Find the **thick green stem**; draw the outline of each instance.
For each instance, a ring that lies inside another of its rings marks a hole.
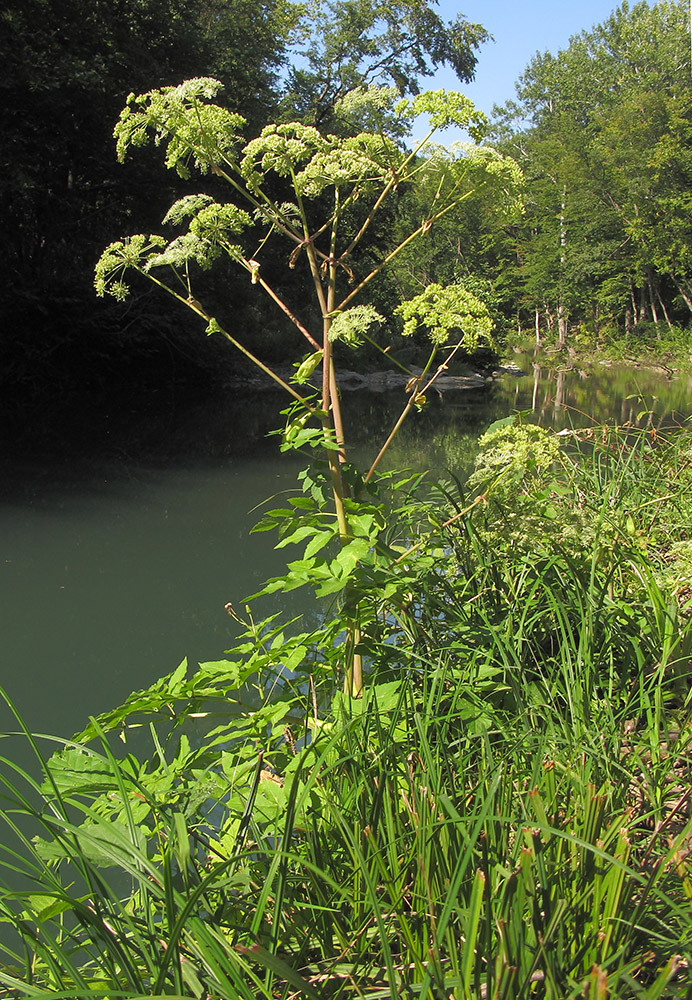
[[[310,234],[307,217],[302,199],[298,191],[293,177],[298,206],[303,226],[305,248],[317,297],[322,311],[323,321],[323,348],[322,416],[321,420],[326,441],[330,441],[333,429],[331,412],[331,383],[330,372],[332,368],[331,353],[331,344],[329,340],[329,331],[331,323],[328,301],[323,288],[314,246]],[[339,459],[331,448],[326,448],[332,486],[332,490],[339,533],[342,544],[346,544],[349,538],[348,525],[344,505],[344,488]],[[330,276],[334,264],[330,262]]]
[[[327,450],[339,534],[342,545],[346,544],[350,537],[343,499],[343,482],[338,458],[332,449]],[[216,330],[244,355],[310,411],[314,413],[314,409],[299,393],[220,326]],[[351,651],[349,657],[353,663],[352,669],[346,672],[353,677],[352,688],[358,683],[358,693],[362,686],[362,665],[360,656],[351,652],[359,640],[359,631],[350,626],[347,643]],[[184,304],[208,323],[213,319],[196,299],[186,299],[146,272],[141,272],[153,282]],[[329,419],[329,402],[322,409],[322,424],[326,440],[331,436],[332,429]],[[334,372],[329,352],[323,362],[324,370]],[[328,336],[329,326],[325,332],[325,344],[330,347]]]
[[[323,335],[323,382],[322,399],[323,423],[325,439],[329,439],[334,429],[333,424],[334,412],[331,408],[331,397],[333,370],[333,363],[331,355],[331,344],[329,337],[330,319],[326,314],[323,321],[324,328]],[[339,456],[335,451],[329,448],[327,452],[332,485],[332,489],[341,542],[343,546],[348,542],[350,535],[344,505],[344,487]],[[330,410],[332,414],[330,419]]]
[[[332,403],[332,408],[334,428],[338,447],[338,457],[341,464],[345,464],[346,460],[345,439],[340,401],[333,358],[330,358],[330,367],[329,371],[330,383],[330,392]],[[344,487],[346,492],[346,483]]]
[[[362,695],[363,685],[363,670],[361,654],[356,652],[356,648],[360,641],[361,634],[356,611],[354,617],[349,619],[348,632],[346,642],[346,668],[344,676],[344,692],[348,697],[358,698]]]
[[[316,289],[323,311],[322,348],[323,352],[322,389],[323,424],[326,438],[334,429],[339,449],[338,454],[331,449],[327,450],[333,495],[341,545],[346,546],[351,538],[344,502],[345,490],[341,467],[345,459],[344,441],[340,405],[333,361],[330,335],[336,292],[336,262],[335,258],[337,225],[339,214],[339,195],[337,187],[335,195],[335,208],[330,237],[330,251],[327,275],[327,290],[325,296],[304,209],[299,198],[299,206],[304,223],[307,253]],[[352,697],[360,697],[363,685],[362,656],[355,651],[360,639],[357,606],[353,611],[347,609],[348,626],[344,654],[344,684],[346,693]],[[348,606],[348,587],[345,600]]]
[[[323,396],[326,390],[330,404],[338,448],[339,463],[344,464],[346,460],[345,443],[342,415],[334,364],[330,349],[328,364],[325,357],[323,367]],[[327,310],[324,320],[323,331],[323,338],[325,342],[329,341],[329,337],[336,294],[336,250],[337,226],[341,211],[340,195],[338,186],[335,190],[335,203],[330,238],[330,250],[328,271]],[[342,480],[342,488],[345,492]]]
[[[330,333],[336,296],[336,241],[340,202],[339,187],[335,191],[335,204],[334,217],[331,232],[327,295],[327,312],[324,318],[324,345],[323,386],[330,401],[333,421],[339,447],[338,457],[339,463],[345,462],[345,455],[340,403],[331,349]],[[349,587],[346,591],[346,607],[348,618],[348,627],[345,654],[344,684],[346,693],[351,697],[361,697],[363,685],[363,674],[362,655],[356,651],[360,640],[359,614],[357,604],[353,609],[349,609]],[[345,493],[343,478],[339,469],[342,498]],[[346,542],[350,537],[350,529],[346,523],[347,531]]]

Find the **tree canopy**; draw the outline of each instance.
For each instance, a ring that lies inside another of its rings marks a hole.
[[[372,81],[394,83],[402,93],[416,93],[419,79],[440,63],[452,65],[464,80],[473,76],[476,47],[485,36],[483,29],[460,18],[447,25],[434,9],[434,0],[399,0],[371,5],[355,0],[323,0],[302,4],[284,0],[100,0],[86,6],[77,0],[18,0],[0,13],[0,125],[3,134],[0,204],[5,222],[0,238],[6,278],[0,296],[0,315],[5,333],[0,343],[4,379],[13,384],[83,382],[80,367],[90,355],[116,365],[125,330],[130,349],[160,350],[160,337],[150,338],[146,330],[166,324],[155,310],[140,309],[136,322],[115,305],[107,308],[92,299],[91,271],[100,249],[116,229],[127,233],[132,216],[155,230],[174,195],[186,193],[184,184],[171,177],[163,182],[151,156],[139,164],[136,181],[130,167],[114,163],[112,130],[128,93],[179,84],[182,79],[210,75],[223,81],[223,106],[246,119],[245,138],[258,134],[266,121],[298,119],[326,126],[336,102],[349,90]],[[186,333],[177,328],[168,332],[176,344]],[[339,133],[354,129],[343,120]]]
[[[434,8],[435,0],[308,0],[297,29],[296,48],[300,58],[290,69],[286,105],[319,126],[329,116],[338,100],[357,87],[372,84],[393,84],[401,94],[418,94],[420,77],[430,76],[436,67],[450,65],[461,82],[470,82],[474,77],[477,60],[476,49],[490,37],[482,25],[471,23],[460,13],[452,22],[445,22]]]
[[[519,160],[527,177],[526,218],[514,238],[516,293],[517,307],[586,324],[597,332],[602,326],[632,329],[637,322],[671,322],[688,317],[692,306],[692,225],[690,221],[692,76],[690,69],[688,4],[682,0],[663,0],[655,5],[622,3],[605,22],[574,37],[565,51],[536,55],[518,82],[516,99],[498,112],[495,129],[502,146]]]

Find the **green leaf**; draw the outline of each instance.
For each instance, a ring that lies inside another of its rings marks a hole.
[[[211,679],[222,680],[227,687],[241,682],[241,671],[239,663],[225,659],[212,661],[204,661],[199,663],[199,673],[203,675],[209,675]]]
[[[188,871],[190,863],[190,851],[189,834],[184,815],[180,812],[175,812],[173,817],[175,837],[173,843],[175,857],[181,872],[185,874]]]
[[[250,947],[242,945],[236,945],[237,950],[246,957],[260,963],[295,989],[302,996],[306,996],[310,1000],[322,1000],[319,992],[309,983],[305,980],[285,961],[256,943]]]
[[[304,553],[304,558],[309,559],[328,544],[337,536],[334,530],[325,530],[316,532],[306,547]]]
[[[516,423],[516,419],[514,415],[509,415],[509,416],[499,419],[491,423],[484,433],[487,434],[492,434],[496,431]]]
[[[345,545],[332,562],[332,566],[336,565],[341,568],[346,575],[350,575],[361,560],[370,553],[371,546],[368,539],[359,538],[355,538]]]
[[[275,549],[279,549],[291,544],[296,544],[306,538],[313,536],[318,530],[312,525],[301,525],[280,541],[275,545]]]
[[[34,921],[41,923],[69,910],[73,908],[73,902],[68,897],[67,899],[57,894],[53,895],[43,894],[33,894],[28,897],[29,908],[23,912],[22,918],[33,922]]]
[[[171,694],[178,693],[183,683],[187,678],[188,666],[187,658],[184,658],[174,672],[170,676],[168,682],[168,689]]]

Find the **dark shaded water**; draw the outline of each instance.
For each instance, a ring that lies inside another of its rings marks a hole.
[[[2,684],[34,730],[67,734],[81,727],[88,715],[105,710],[173,668],[187,655],[194,661],[218,658],[236,633],[223,605],[230,600],[237,604],[284,564],[285,552],[274,553],[270,534],[249,535],[262,500],[292,489],[302,459],[279,454],[276,439],[267,437],[285,400],[267,391],[147,413],[103,413],[59,442],[48,434],[45,452],[29,460],[16,455],[4,464],[0,500],[0,586],[2,594]],[[654,407],[660,420],[683,422],[692,411],[692,380],[640,370],[597,367],[588,377],[575,370],[549,375],[519,356],[528,377],[507,375],[481,391],[456,391],[433,397],[424,412],[414,415],[388,456],[388,464],[464,474],[472,461],[477,437],[494,420],[516,410],[531,410],[543,424],[636,421],[642,410]],[[355,392],[344,397],[346,418],[353,431],[353,456],[362,465],[371,460],[404,401],[403,392],[381,394]],[[260,611],[303,611],[301,590],[286,598],[268,598]]]

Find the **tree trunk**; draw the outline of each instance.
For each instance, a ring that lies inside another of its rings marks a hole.
[[[560,301],[558,308],[558,347],[565,347],[567,339],[567,318],[563,303]]]
[[[686,290],[676,278],[672,276],[675,284],[680,294],[688,308],[692,313],[692,296],[689,290]]]
[[[561,206],[560,225],[560,245],[561,249],[560,256],[560,283],[558,313],[558,346],[562,347],[566,346],[567,334],[567,317],[564,302],[564,271],[566,259],[566,252],[567,238],[565,217],[566,205],[566,186],[563,186]]]
[[[656,337],[657,341],[661,341],[661,334],[659,326],[659,318],[657,313],[652,280],[650,274],[646,281],[646,287],[648,295],[649,306],[654,323],[656,327]]]
[[[637,314],[638,316],[638,322],[645,322],[647,314],[645,287],[643,284],[639,291],[639,305]]]
[[[655,286],[655,291],[656,297],[658,301],[666,321],[669,330],[672,330],[672,324],[667,311],[666,306],[660,294],[660,291],[657,284]]]
[[[554,414],[557,418],[565,406],[565,371],[559,371],[557,374],[556,387],[556,391],[554,403]]]

